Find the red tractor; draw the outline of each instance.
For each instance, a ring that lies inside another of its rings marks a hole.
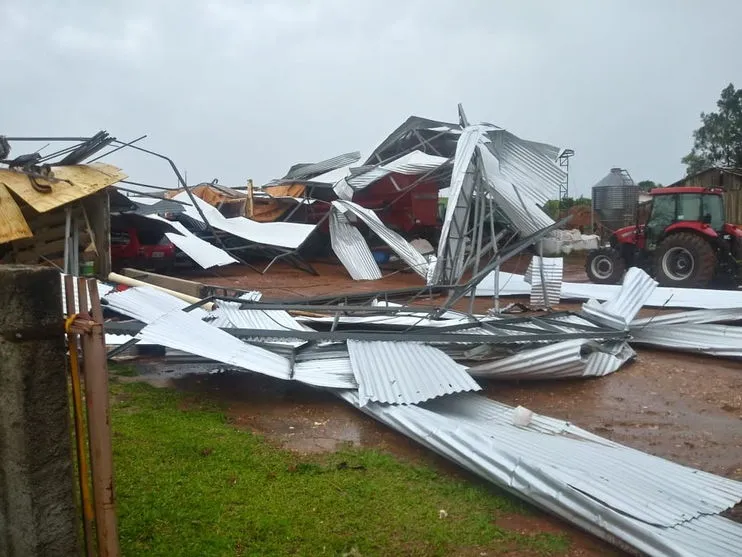
[[[619,284],[626,269],[632,266],[642,267],[663,286],[703,288],[713,280],[739,285],[742,254],[742,231],[733,224],[726,223],[722,190],[699,187],[670,187],[653,189],[650,193],[652,200],[639,208],[636,225],[628,226],[615,231],[610,238],[610,247],[602,247],[587,254],[586,271],[591,281],[601,284]]]

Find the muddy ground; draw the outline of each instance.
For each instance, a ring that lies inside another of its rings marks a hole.
[[[488,382],[485,393],[493,399],[569,421],[604,437],[670,460],[742,481],[742,362],[661,351],[638,349],[638,359],[618,372],[603,378],[561,381],[517,382]],[[330,451],[344,443],[378,448],[412,460],[429,462],[454,474],[467,475],[398,434],[368,418],[327,393],[250,374],[230,373],[188,375],[188,366],[144,364],[143,372],[186,391],[207,393],[226,402],[232,422],[265,435],[268,440],[288,449],[303,452]],[[374,282],[352,282],[339,264],[317,263],[318,277],[284,267],[274,267],[266,276],[239,268],[222,269],[219,275],[189,276],[207,284],[264,291],[265,298],[275,299],[400,288],[423,285],[415,274],[400,272]],[[502,526],[527,532],[565,530],[573,541],[572,556],[618,555],[622,553],[548,515],[539,513],[533,517],[514,517]],[[587,281],[581,263],[573,260],[565,267],[565,281]],[[521,273],[528,264],[527,256],[513,261],[504,269]],[[489,299],[478,299],[475,308],[481,312],[492,306]],[[565,305],[558,309],[577,309],[576,305]],[[441,303],[442,297],[425,303]]]

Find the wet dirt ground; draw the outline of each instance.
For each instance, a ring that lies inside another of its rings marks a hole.
[[[742,481],[742,362],[677,353],[638,349],[638,359],[618,372],[603,378],[561,381],[517,382],[488,382],[486,396],[509,404],[525,406],[536,412],[566,420],[602,436],[661,457]],[[142,366],[146,378],[190,392],[204,393],[225,401],[231,422],[264,435],[269,441],[287,449],[302,452],[330,451],[345,443],[377,448],[411,460],[431,463],[453,474],[468,475],[398,434],[364,416],[330,394],[296,384],[277,381],[254,374],[233,372],[205,374],[189,374],[187,365],[157,363]],[[276,268],[263,275],[238,269],[223,270],[219,276],[188,277],[209,284],[263,291],[267,298],[275,299],[420,286],[423,282],[413,273],[397,273],[378,281],[360,283],[349,280],[341,266],[322,263],[315,265],[321,276],[313,277],[294,269]],[[623,555],[619,551],[543,513],[530,517],[513,516],[508,528],[529,532],[564,531],[572,538],[574,556]],[[565,280],[587,280],[579,262],[566,265]],[[512,272],[522,272],[528,264],[525,257],[504,268]],[[491,307],[491,300],[477,299],[477,312]],[[559,309],[577,309],[574,304]]]

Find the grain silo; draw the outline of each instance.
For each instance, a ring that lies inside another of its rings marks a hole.
[[[639,188],[632,179],[627,170],[619,168],[612,168],[609,173],[592,187],[592,205],[595,217],[600,223],[605,234],[609,234],[618,229],[628,225],[635,224],[639,193]]]

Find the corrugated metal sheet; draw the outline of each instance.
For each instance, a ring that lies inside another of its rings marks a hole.
[[[661,557],[675,556],[722,557],[742,552],[742,525],[716,517],[710,518],[742,500],[742,483],[692,469],[609,442],[592,440],[590,434],[580,435],[578,427],[563,433],[539,433],[530,428],[498,423],[479,424],[446,408],[447,403],[460,395],[449,396],[422,406],[409,405],[393,406],[370,402],[363,407],[353,391],[346,391],[341,396],[356,407],[445,457],[533,504],[549,511],[613,543],[620,542],[648,555]]]
[[[106,295],[102,301],[105,306],[114,311],[133,318],[147,324],[151,323],[163,315],[173,311],[180,310],[190,305],[189,303],[156,289],[145,286],[139,286],[120,291],[113,291]],[[200,308],[195,308],[191,313],[200,319],[207,316],[208,312]]]
[[[603,345],[587,340],[576,339],[551,344],[532,349],[523,350],[511,356],[477,365],[467,369],[474,376],[495,379],[507,379],[530,380],[555,379],[607,375],[620,369],[627,361],[635,356],[635,352],[625,343],[607,343]]]
[[[485,171],[485,178],[488,185],[498,207],[506,215],[522,234],[527,235],[534,233],[555,223],[538,205],[525,190],[518,187],[508,180],[500,171],[499,162],[493,153],[485,146],[479,146]]]
[[[345,178],[348,185],[355,191],[360,191],[379,180],[393,173],[408,175],[416,175],[423,174],[435,170],[448,162],[448,158],[431,155],[418,150],[416,150],[401,156],[394,160],[378,166],[374,166]]]
[[[558,165],[556,161],[560,149],[553,146],[526,141],[505,130],[498,130],[487,133],[491,141],[488,146],[498,160],[501,173],[504,177],[538,204],[542,205],[548,201],[565,181],[567,176],[565,170]],[[553,158],[547,156],[556,153]]]
[[[232,306],[223,306],[222,312],[230,322],[234,328],[243,329],[284,330],[306,330],[306,328],[299,323],[286,311],[280,310],[241,309]]]
[[[333,208],[331,212],[329,225],[332,249],[353,279],[358,280],[376,280],[382,278],[381,272],[365,240],[361,234],[347,219],[343,214]]]
[[[537,308],[552,307],[558,304],[560,300],[562,278],[563,276],[563,258],[549,258],[533,257],[530,262],[526,273],[526,280],[531,283],[530,301],[530,305]],[[543,268],[543,283],[541,268]]]
[[[315,229],[315,225],[284,222],[274,222],[262,223],[243,217],[226,218],[213,206],[197,197],[193,197],[196,203],[200,207],[210,225],[214,228],[255,243],[293,249],[299,247]],[[197,222],[203,222],[197,210],[192,203],[187,192],[182,192],[172,199],[182,202],[186,216]]]
[[[333,207],[342,212],[350,211],[359,218],[376,234],[403,260],[417,273],[425,279],[428,268],[428,263],[426,259],[405,240],[400,235],[386,227],[372,210],[367,209],[350,201],[342,200],[333,201]]]
[[[289,359],[259,347],[248,344],[217,328],[204,322],[196,315],[176,310],[161,316],[146,326],[137,334],[138,338],[150,343],[157,344],[237,367],[253,371],[281,379],[290,379],[291,368]]]
[[[353,370],[358,386],[358,391],[361,405],[365,405],[368,401],[374,401],[392,404],[413,404],[433,398],[457,392],[478,390],[482,389],[466,372],[466,368],[458,364],[445,354],[433,347],[418,343],[408,342],[370,342],[348,340],[348,349]]]
[[[720,309],[742,308],[742,291],[724,290],[657,287],[644,303],[645,307]],[[588,283],[575,283],[564,281],[562,285],[561,300],[608,300],[617,295],[621,289],[621,285],[603,285]],[[530,293],[530,286],[525,281],[523,275],[501,272],[499,284],[501,296],[522,296]],[[492,296],[494,292],[494,272],[483,279],[477,287],[476,296]]]
[[[166,237],[181,250],[203,268],[208,269],[217,266],[222,266],[237,262],[237,260],[225,251],[203,240],[192,234],[187,236],[173,233],[166,233]]]
[[[636,353],[627,342],[604,342],[599,345],[597,349],[593,350],[587,357],[587,363],[582,377],[601,377],[616,372],[628,362],[636,357]]]
[[[328,172],[357,162],[361,157],[360,152],[356,151],[339,155],[335,157],[315,163],[300,165],[295,165],[286,175],[283,180],[294,179],[299,180],[306,179],[310,179]]]
[[[354,389],[358,387],[353,374],[349,358],[337,358],[319,361],[308,361],[295,364],[294,371],[294,380],[315,386],[336,389]]]
[[[467,126],[463,131],[457,143],[450,183],[448,201],[438,245],[437,259],[429,277],[428,284],[436,284],[445,278],[453,280],[447,280],[448,284],[452,284],[456,282],[455,278],[460,271],[463,261],[464,250],[459,248],[466,238],[460,236],[458,231],[466,229],[464,225],[470,212],[469,203],[473,193],[474,185],[473,175],[468,171],[478,144],[485,139],[485,129],[481,126]],[[458,261],[450,261],[459,253]]]
[[[238,309],[240,304],[236,303],[221,307],[220,312],[228,322],[226,326],[241,329],[282,330],[293,330],[302,331],[307,329],[294,319],[287,311],[278,310]],[[242,339],[248,342],[297,347],[304,346],[308,342],[298,339],[281,339],[268,337]]]
[[[648,318],[636,319],[631,322],[631,328],[649,326],[688,324],[721,323],[729,323],[737,321],[742,321],[742,308],[730,308],[726,309],[702,310],[697,310],[660,315],[656,315]]]
[[[675,325],[644,326],[631,329],[632,338],[631,342],[635,344],[655,346],[673,350],[696,353],[729,358],[742,358],[742,327],[734,326],[710,324],[683,324]]]
[[[650,298],[657,287],[657,283],[644,271],[636,267],[632,267],[627,271],[622,284],[617,294],[602,304],[588,302],[582,306],[582,312],[598,322],[615,329],[624,330]]]

